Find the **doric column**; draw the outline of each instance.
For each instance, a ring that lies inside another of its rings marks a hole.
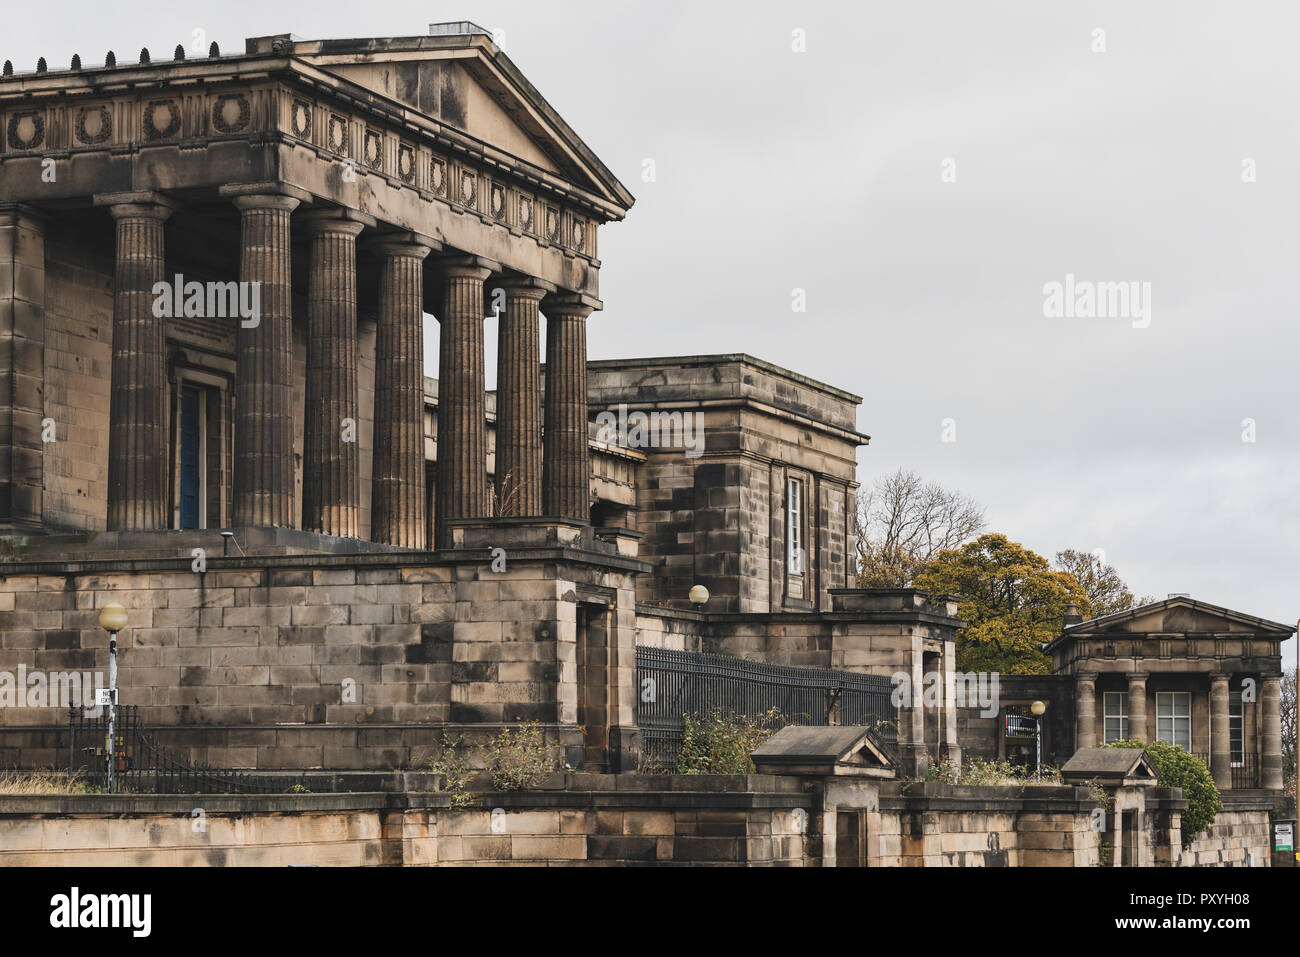
[[[425,507],[423,406],[423,261],[432,250],[433,242],[408,233],[399,238],[382,241],[371,247],[381,259],[376,350],[374,448],[372,490],[372,540],[409,549],[425,549]]]
[[[0,203],[0,526],[8,531],[35,530],[42,528],[45,478],[45,444],[42,440],[45,414],[46,273],[45,216],[25,204]]]
[[[1076,693],[1075,698],[1076,720],[1076,750],[1096,747],[1096,721],[1095,717],[1096,699],[1095,687],[1097,674],[1090,672],[1076,674]]]
[[[1283,783],[1281,716],[1281,677],[1276,675],[1262,676],[1260,698],[1261,722],[1260,761],[1261,775],[1260,786],[1265,789],[1282,790]]]
[[[1127,711],[1128,727],[1127,738],[1148,741],[1146,702],[1147,698],[1146,683],[1148,675],[1142,672],[1135,672],[1128,675]]]
[[[588,439],[586,320],[599,303],[589,297],[566,293],[546,297],[541,306],[548,321],[546,353],[545,422],[543,466],[543,507],[546,515],[587,522],[590,518],[590,472]]]
[[[366,225],[339,211],[311,211],[301,217],[310,237],[307,324],[308,328],[304,439],[302,528],[310,531],[354,539],[359,533],[360,488],[357,431],[358,410],[357,352],[356,238]]]
[[[483,283],[489,275],[500,270],[500,265],[475,257],[463,257],[440,262],[444,290],[440,330],[437,473],[435,531],[437,548],[452,547],[450,520],[488,516],[486,457],[486,422],[483,325],[484,320]]]
[[[153,287],[164,278],[164,223],[173,211],[173,204],[154,192],[136,192],[95,196],[96,205],[107,205],[116,222],[116,256],[109,436],[108,527],[113,530],[165,529],[170,527],[168,440],[167,370],[165,342],[165,318],[155,313]]]
[[[291,394],[292,332],[290,216],[300,200],[277,192],[233,196],[241,215],[241,282],[257,284],[257,315],[240,319],[237,341],[234,491],[234,525],[291,527],[294,523],[294,483],[292,398]]]
[[[496,462],[497,501],[502,515],[537,516],[542,514],[542,413],[540,372],[539,307],[544,296],[556,288],[543,281],[529,278],[511,278],[498,283],[506,295],[506,309],[498,318],[498,348]]]
[[[1229,675],[1224,673],[1215,673],[1210,675],[1210,714],[1211,772],[1216,786],[1221,790],[1230,788],[1232,782],[1229,724]]]

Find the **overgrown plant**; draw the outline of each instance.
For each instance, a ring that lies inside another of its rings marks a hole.
[[[489,764],[493,785],[496,789],[506,791],[528,790],[538,786],[557,770],[558,760],[555,747],[547,743],[544,730],[538,722],[526,722],[515,728],[502,728],[488,748]]]
[[[1209,827],[1223,807],[1221,797],[1208,768],[1203,760],[1175,745],[1163,741],[1119,740],[1103,746],[1108,747],[1145,749],[1151,756],[1157,768],[1158,776],[1157,784],[1161,787],[1177,787],[1182,789],[1184,798],[1188,801],[1188,808],[1182,815],[1182,847],[1187,849],[1198,834]]]
[[[435,758],[431,757],[426,763],[428,770],[440,776],[437,791],[451,794],[451,808],[465,808],[473,803],[474,795],[468,788],[475,772],[464,748],[464,738],[462,734],[450,739],[444,731],[442,738],[440,754]]]
[[[774,707],[757,716],[739,715],[718,709],[704,717],[685,713],[682,743],[677,760],[677,774],[749,774],[755,772],[751,755],[764,741],[790,722],[780,710]]]
[[[100,789],[90,787],[79,772],[72,774],[51,770],[15,771],[0,772],[0,794],[68,794],[91,793]]]

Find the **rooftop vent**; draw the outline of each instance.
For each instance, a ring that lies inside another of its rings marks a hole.
[[[437,36],[480,35],[491,35],[489,31],[470,21],[455,21],[457,22],[434,23],[429,25],[429,36]]]

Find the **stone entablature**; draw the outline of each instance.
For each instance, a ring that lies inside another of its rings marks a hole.
[[[121,156],[143,149],[171,148],[187,171],[165,183],[132,182],[138,188],[225,186],[233,180],[226,164],[186,161],[198,146],[247,143],[260,149],[270,144],[307,148],[335,171],[326,189],[305,169],[293,185],[357,208],[373,205],[353,180],[394,190],[413,189],[425,203],[437,204],[544,249],[551,247],[598,270],[597,229],[601,223],[621,219],[632,199],[621,187],[582,185],[548,169],[329,70],[347,57],[335,53],[323,70],[295,48],[256,52],[253,40],[246,55],[20,75],[0,80],[0,155],[10,160],[70,159],[85,152]],[[89,192],[86,179],[65,174],[43,185],[42,196],[69,198]],[[16,181],[28,171],[21,162],[6,166]],[[480,48],[485,58],[505,57],[486,41]],[[250,182],[272,178],[249,167]],[[397,221],[402,228],[420,229],[420,223]],[[572,163],[565,172],[572,175],[580,168]],[[6,187],[4,170],[0,170],[0,187]]]

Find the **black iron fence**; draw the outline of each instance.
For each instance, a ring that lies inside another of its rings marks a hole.
[[[1250,753],[1242,753],[1231,758],[1231,788],[1236,789],[1251,789],[1260,787],[1260,778],[1257,755]],[[1194,755],[1206,763],[1207,768],[1213,769],[1211,754],[1198,753]]]
[[[637,647],[637,701],[636,716],[644,751],[654,762],[673,764],[682,742],[685,715],[704,716],[717,712],[756,717],[774,708],[793,723],[803,725],[861,725],[875,728],[892,748],[897,742],[897,710],[891,702],[892,684],[888,677],[825,669],[793,667],[751,662],[725,655]]]
[[[305,777],[252,775],[192,762],[186,755],[157,743],[141,725],[136,706],[122,705],[116,707],[113,756],[113,792],[176,794],[235,794],[280,793],[305,785]],[[93,709],[71,708],[69,722],[69,775],[79,775],[91,789],[104,790],[108,787],[109,750],[108,745],[108,707],[98,707]]]

